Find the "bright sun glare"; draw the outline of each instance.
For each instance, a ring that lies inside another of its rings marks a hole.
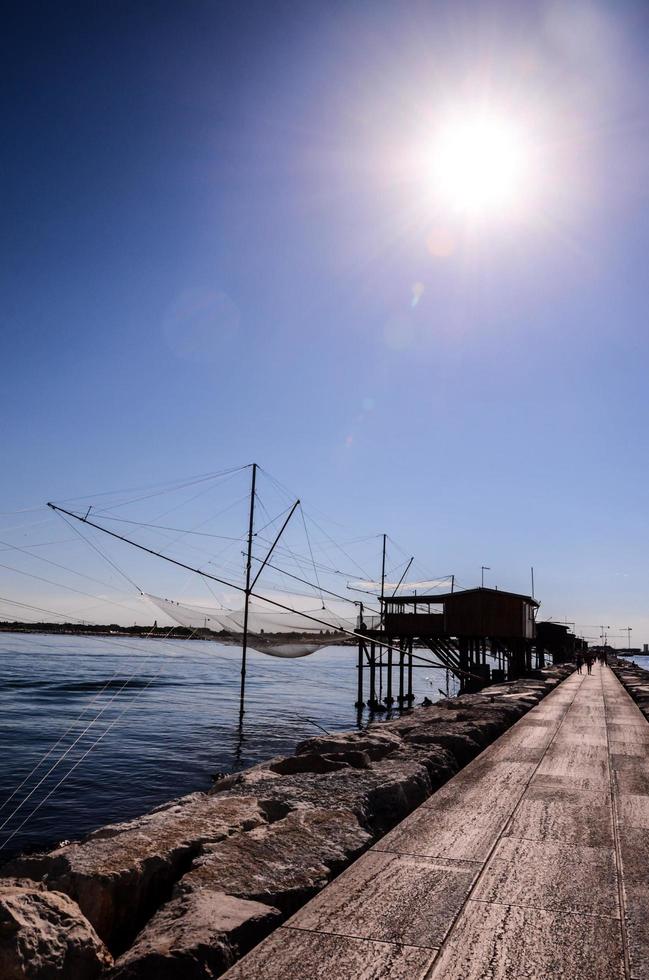
[[[521,202],[528,188],[529,153],[524,134],[513,121],[493,113],[477,112],[460,112],[443,121],[432,146],[432,176],[434,193],[440,204],[469,216],[511,213]]]

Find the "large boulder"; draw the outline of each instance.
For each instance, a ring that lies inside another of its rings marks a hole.
[[[288,915],[324,886],[332,876],[343,868],[372,843],[372,837],[361,828],[356,817],[350,811],[309,808],[304,808],[292,812],[286,818],[206,847],[205,852],[176,886],[176,892],[184,892],[207,888],[224,891],[231,895],[270,904]]]
[[[249,830],[264,823],[266,818],[255,797],[229,795],[221,797],[204,794],[194,794],[128,822],[105,827],[82,842],[66,845],[49,853],[16,859],[7,866],[5,872],[44,881],[48,888],[64,892],[75,900],[100,937],[114,953],[122,951],[145,922],[170,895],[174,884],[190,866],[204,844],[220,840],[235,832]]]
[[[0,977],[4,980],[93,980],[112,964],[112,958],[90,924],[73,901],[64,894],[48,891],[32,881],[4,880],[0,885]]]
[[[206,846],[204,852],[175,887],[173,897],[142,930],[131,949],[118,960],[114,976],[120,980],[183,980],[216,976],[271,929],[325,885],[332,875],[346,865],[373,840],[350,811],[304,808],[291,813],[285,818]]]
[[[359,752],[364,753],[370,760],[375,761],[383,758],[400,747],[400,738],[398,733],[392,733],[387,724],[384,729],[368,728],[362,732],[342,733],[330,736],[316,736],[300,742],[296,747],[296,755],[313,754],[329,754],[334,753],[341,758],[348,756],[354,757]]]
[[[368,769],[345,768],[338,771],[321,774],[306,772],[281,776],[265,765],[241,772],[230,790],[240,796],[250,795],[258,799],[265,812],[284,817],[288,811],[304,806],[353,812],[364,828],[376,837],[381,836],[430,796],[431,792],[454,774],[456,767],[452,757],[439,748],[421,752],[422,759],[403,754],[398,758],[396,753],[375,763]],[[218,782],[213,792],[219,793],[223,784]],[[435,783],[431,781],[429,767],[435,774]]]
[[[222,973],[250,948],[267,935],[280,922],[280,913],[275,909],[257,902],[249,902],[208,888],[180,894],[158,911],[137,938],[130,949],[118,959],[110,976],[112,980],[211,980]]]
[[[282,758],[272,762],[269,767],[272,771],[283,775],[304,772],[324,773],[338,771],[349,767],[366,769],[370,768],[370,759],[366,752],[358,751],[346,751],[347,752],[316,753],[308,753]]]

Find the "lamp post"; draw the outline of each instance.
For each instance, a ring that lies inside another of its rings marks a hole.
[[[481,566],[481,587],[484,588],[484,571],[486,570],[490,570],[492,569],[488,566]]]

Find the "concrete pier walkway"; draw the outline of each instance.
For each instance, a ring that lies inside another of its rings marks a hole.
[[[228,980],[518,980],[522,978],[559,978],[574,980],[649,980],[649,724],[609,668],[594,665],[592,675],[573,674],[535,708],[226,974]]]

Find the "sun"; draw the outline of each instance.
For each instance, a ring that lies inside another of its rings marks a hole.
[[[523,202],[529,189],[529,143],[524,132],[514,120],[490,111],[461,110],[449,115],[441,122],[432,142],[430,172],[435,199],[442,206],[467,216],[502,215],[513,213]]]

